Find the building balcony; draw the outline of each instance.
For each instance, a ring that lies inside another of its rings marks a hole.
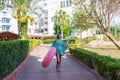
[[[41,26],[41,29],[48,29],[48,26]]]

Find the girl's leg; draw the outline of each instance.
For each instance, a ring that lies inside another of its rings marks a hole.
[[[56,64],[56,70],[59,66],[59,55],[56,54],[56,61],[57,59]]]
[[[60,72],[60,68],[61,62],[61,55],[58,55],[58,64],[57,71]]]
[[[61,57],[63,56],[59,55],[59,69],[61,65]]]

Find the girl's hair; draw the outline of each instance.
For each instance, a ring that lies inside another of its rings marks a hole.
[[[61,33],[60,32],[57,36],[57,39],[61,39],[60,38]]]

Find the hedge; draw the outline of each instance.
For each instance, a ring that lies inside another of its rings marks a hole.
[[[52,44],[53,43],[55,39],[49,39],[47,40],[43,40],[43,43],[46,44]],[[65,39],[61,40],[65,43],[67,43],[67,40]]]
[[[20,63],[24,61],[24,60],[28,54],[30,50],[32,50],[34,42],[32,40],[28,41],[30,40],[16,40],[14,41],[0,42],[0,79],[1,79],[10,74]],[[37,43],[36,46],[38,45]],[[35,48],[35,45],[34,46]]]
[[[54,39],[49,39],[47,40],[43,40],[43,43],[46,44],[52,44],[54,41]]]
[[[70,38],[69,41],[69,43],[75,43],[77,41],[83,40],[80,38]]]
[[[116,59],[112,58],[111,58],[107,56],[98,55],[98,54],[93,52],[81,49],[80,48],[70,47],[70,53],[71,53],[80,60],[87,65],[92,68],[96,70],[103,76],[108,80],[120,80],[120,71],[119,71],[120,67],[120,63],[118,63]],[[116,72],[117,70],[118,72]]]
[[[29,42],[30,50],[30,51],[36,47],[36,46],[40,45],[41,41],[36,39],[29,39],[30,44]]]

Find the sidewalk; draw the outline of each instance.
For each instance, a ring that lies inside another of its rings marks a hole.
[[[29,60],[28,61],[28,62],[23,70],[17,78],[16,80],[101,80],[99,79],[95,76],[95,75],[91,73],[78,62],[74,59],[66,55],[64,57],[63,55],[61,67],[61,72],[57,72],[55,68],[56,62],[55,56],[48,68],[43,68],[41,64],[42,61],[46,53],[48,52],[50,45],[43,45],[41,46],[40,46],[35,49],[34,50]]]

